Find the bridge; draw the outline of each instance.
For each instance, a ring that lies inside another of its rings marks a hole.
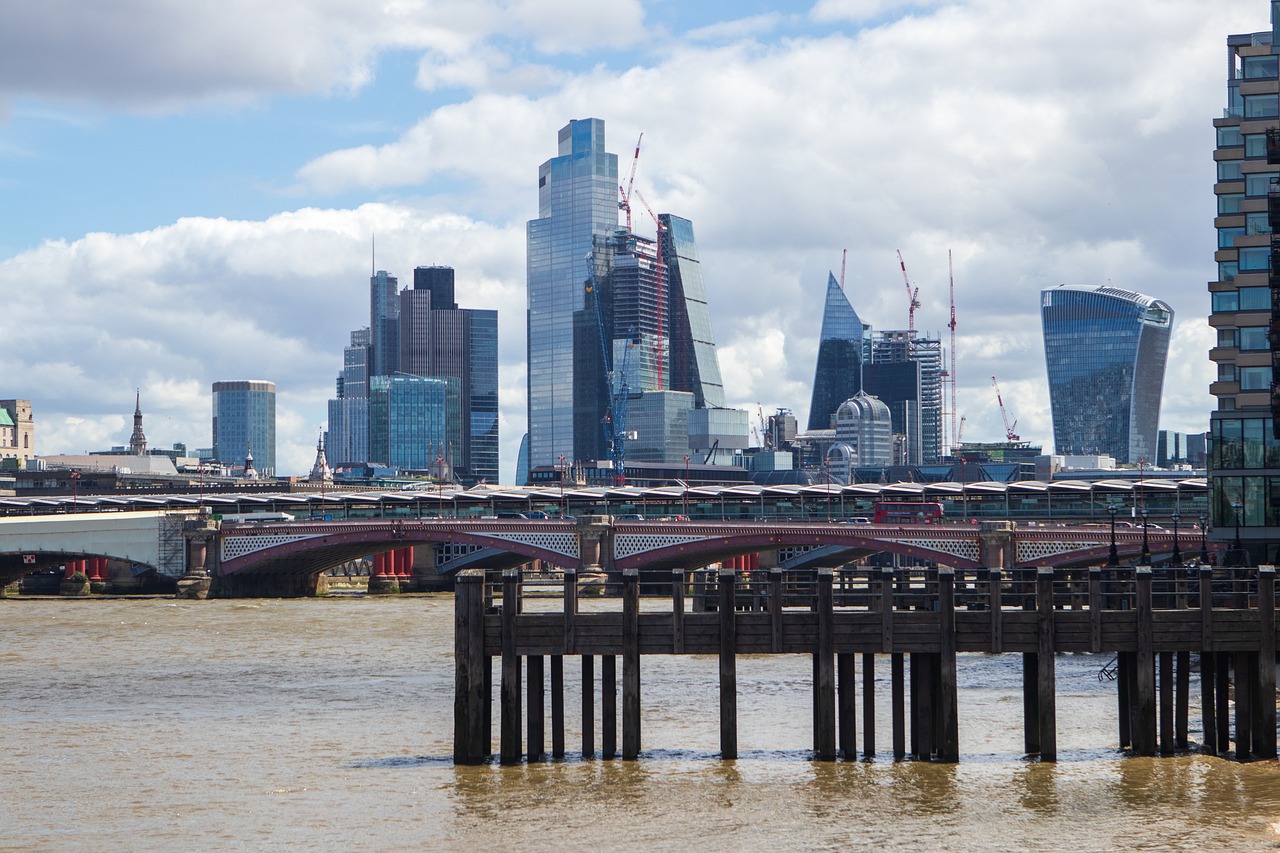
[[[222,596],[293,596],[319,593],[325,571],[359,557],[374,557],[371,590],[418,588],[428,579],[448,578],[467,567],[499,570],[537,561],[563,570],[616,574],[631,569],[646,571],[701,568],[719,564],[742,568],[810,568],[843,566],[876,554],[895,554],[905,563],[943,566],[961,570],[984,568],[1060,568],[1101,565],[1109,561],[1113,533],[1107,526],[1019,525],[1005,520],[972,524],[850,524],[804,521],[621,521],[602,514],[572,519],[364,519],[355,521],[219,522],[197,510],[159,512],[105,512],[0,518],[0,582],[9,583],[25,573],[92,560],[154,572],[173,580],[208,578],[205,586]],[[1123,562],[1158,562],[1174,553],[1192,555],[1206,543],[1184,530],[1125,528],[1114,531],[1116,557]]]

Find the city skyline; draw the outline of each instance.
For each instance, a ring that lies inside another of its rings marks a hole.
[[[1167,300],[1177,315],[1160,426],[1187,433],[1207,430],[1213,372],[1206,283],[1216,276],[1204,223],[1213,219],[1210,117],[1222,109],[1221,33],[1254,32],[1267,17],[1264,2],[1093,4],[1044,9],[994,0],[951,3],[824,3],[701,5],[695,10],[619,1],[598,17],[564,12],[546,26],[530,3],[508,21],[488,13],[406,23],[363,10],[355,21],[320,18],[308,43],[285,45],[233,27],[218,38],[229,67],[208,56],[139,50],[129,31],[25,19],[38,10],[0,11],[0,39],[15,62],[0,84],[0,179],[16,215],[0,231],[0,280],[17,298],[0,367],[5,395],[32,400],[44,453],[70,452],[128,443],[130,396],[141,387],[150,445],[206,444],[209,382],[226,375],[271,375],[279,387],[279,471],[306,474],[332,386],[332,363],[367,301],[368,242],[377,234],[378,267],[404,279],[419,263],[453,264],[470,305],[500,310],[501,480],[510,481],[524,423],[524,223],[536,214],[531,179],[550,135],[572,118],[602,117],[625,177],[636,137],[644,131],[636,183],[655,210],[674,210],[694,221],[729,406],[792,409],[807,420],[825,281],[847,246],[846,290],[861,317],[878,329],[906,328],[906,300],[894,250],[901,249],[921,299],[916,328],[936,337],[947,321],[946,253],[955,254],[959,395],[968,439],[997,438],[1003,433],[989,377],[996,373],[1024,438],[1051,445],[1052,430],[1037,315],[1039,290],[1059,284],[1113,285]],[[156,15],[161,38],[194,28],[178,11]],[[76,58],[57,65],[20,61],[25,51]],[[303,32],[286,7],[276,32]],[[645,215],[634,215],[637,232],[654,235]],[[288,58],[298,59],[295,77],[279,70]]]

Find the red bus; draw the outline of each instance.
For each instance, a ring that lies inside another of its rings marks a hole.
[[[936,524],[941,522],[943,515],[943,506],[937,502],[879,502],[874,505],[873,521],[877,524]]]

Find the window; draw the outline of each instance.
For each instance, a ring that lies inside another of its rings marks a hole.
[[[1245,80],[1266,79],[1276,79],[1278,68],[1276,55],[1265,55],[1261,56],[1244,57],[1243,68],[1243,75]]]
[[[1239,299],[1239,306],[1238,310],[1243,311],[1271,310],[1271,296],[1269,287],[1243,287],[1238,289]]]
[[[1236,367],[1234,362],[1226,362],[1217,364],[1218,372],[1217,380],[1223,382],[1234,382],[1237,378]]]
[[[1237,213],[1241,212],[1241,206],[1245,197],[1243,193],[1233,193],[1218,195],[1218,212],[1220,215]]]
[[[1238,257],[1239,269],[1243,271],[1267,271],[1269,267],[1269,261],[1270,251],[1269,247],[1249,247],[1239,249]],[[1222,246],[1220,237],[1220,248],[1226,248],[1231,246]],[[1229,231],[1232,229],[1220,229],[1220,231]]]
[[[1238,272],[1238,262],[1234,261],[1225,261],[1218,264],[1219,269],[1218,280],[1224,282],[1229,282],[1234,281]],[[1222,309],[1225,310],[1236,310],[1234,309]]]
[[[1242,169],[1243,161],[1239,160],[1225,160],[1217,162],[1217,177],[1218,181],[1229,181],[1242,179],[1243,174]]]
[[[1241,327],[1239,331],[1239,348],[1243,351],[1269,350],[1268,327]]]
[[[1267,234],[1271,233],[1271,228],[1267,212],[1256,212],[1246,214],[1246,233],[1250,235]]]
[[[1244,137],[1245,156],[1249,158],[1264,158],[1267,156],[1266,145],[1266,134],[1249,134]]]
[[[1218,248],[1232,248],[1235,244],[1235,237],[1242,237],[1246,235],[1246,227],[1227,227],[1218,229]]]
[[[1217,342],[1216,346],[1220,348],[1224,347],[1231,348],[1237,347],[1239,344],[1238,330],[1233,328],[1222,328],[1217,330]]]
[[[1271,366],[1259,366],[1257,367],[1242,367],[1238,369],[1239,382],[1242,391],[1254,391],[1269,390],[1271,382]]]
[[[1214,313],[1225,312],[1234,312],[1239,310],[1239,295],[1238,291],[1212,292],[1212,310]]]
[[[1280,115],[1280,97],[1276,94],[1244,95],[1244,117],[1251,118],[1275,117]]]
[[[1236,147],[1245,144],[1245,140],[1242,134],[1239,126],[1217,127],[1217,147]]]
[[[1254,197],[1265,196],[1268,192],[1273,181],[1280,180],[1280,173],[1274,172],[1263,172],[1259,173],[1253,173],[1245,176],[1246,186],[1246,196]]]

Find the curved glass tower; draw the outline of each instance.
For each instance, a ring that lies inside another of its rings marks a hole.
[[[833,416],[840,405],[857,394],[862,388],[861,372],[863,344],[863,325],[833,273],[829,273],[818,354],[808,424],[810,430],[831,428]]]
[[[1111,455],[1120,463],[1156,462],[1158,421],[1173,314],[1168,304],[1145,295],[1108,286],[1064,285],[1042,291],[1041,310],[1056,452],[1063,455]]]

